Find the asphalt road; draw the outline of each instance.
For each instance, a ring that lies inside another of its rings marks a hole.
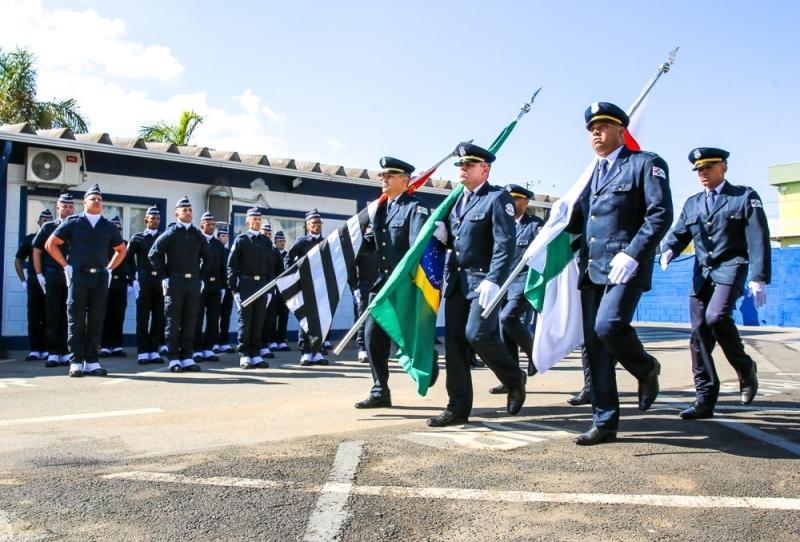
[[[355,362],[352,350],[330,367],[298,368],[295,353],[280,354],[273,368],[261,371],[240,371],[232,354],[196,373],[175,375],[152,367],[143,371],[132,358],[109,361],[109,378],[68,379],[62,370],[14,360],[0,361],[0,540],[407,540],[789,540],[800,540],[800,330],[754,329],[744,332],[748,349],[759,363],[761,394],[749,408],[738,404],[735,374],[721,357],[717,364],[723,384],[723,398],[714,420],[682,421],[676,413],[693,398],[686,329],[643,325],[639,330],[650,351],[662,361],[662,395],[648,413],[637,411],[635,381],[622,370],[617,373],[624,404],[619,442],[587,448],[575,446],[571,439],[590,424],[590,407],[568,407],[564,400],[582,384],[578,358],[575,354],[545,374],[528,380],[528,401],[520,416],[510,418],[504,411],[504,398],[486,393],[496,382],[488,369],[474,370],[476,406],[469,425],[439,430],[427,429],[423,420],[443,408],[447,398],[441,383],[425,398],[417,397],[409,379],[395,367],[391,380],[395,408],[368,411],[354,410],[351,404],[367,395],[370,383],[368,366]]]

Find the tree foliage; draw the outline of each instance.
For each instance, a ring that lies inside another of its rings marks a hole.
[[[181,146],[189,144],[194,131],[203,121],[204,117],[192,110],[182,111],[180,119],[176,124],[171,124],[165,121],[161,121],[149,126],[142,126],[139,131],[139,136],[148,141],[152,141],[168,143],[174,143]]]

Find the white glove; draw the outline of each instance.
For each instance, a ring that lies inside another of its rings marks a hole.
[[[487,280],[482,280],[481,282],[475,290],[479,294],[478,298],[478,302],[482,309],[486,309],[497,294],[499,290],[499,285]]]
[[[169,286],[169,278],[165,278],[163,279],[162,280],[162,291],[164,296],[166,297]]]
[[[748,295],[754,297],[754,304],[757,309],[762,307],[766,305],[766,283],[761,281],[749,281],[747,287],[748,285]]]
[[[611,283],[616,285],[620,284],[624,284],[628,282],[638,268],[638,262],[624,252],[618,252],[611,261],[611,269],[608,275],[608,278]]]
[[[41,288],[43,293],[46,293],[46,283],[44,275],[40,273],[36,275],[37,280]]]
[[[239,292],[235,292],[233,295],[235,303],[238,309],[240,310],[242,309],[241,302],[241,295]]]
[[[107,288],[111,286],[110,285],[112,280],[112,273],[113,273],[112,269],[108,268],[106,268],[107,273],[108,277],[107,284]]]
[[[71,286],[73,274],[73,269],[71,265],[67,264],[63,269],[64,269],[64,273],[66,278],[66,283],[68,288]]]
[[[27,291],[27,284],[25,280],[21,280],[21,286],[23,291]]]
[[[273,296],[273,294],[269,293],[266,297],[266,307],[269,307],[271,301]]]
[[[666,271],[674,255],[670,248],[661,254],[660,259],[660,266],[662,271]]]
[[[226,291],[225,289],[221,289],[220,292],[220,301],[224,300],[225,295]]]
[[[361,305],[361,293],[360,289],[357,288],[352,291],[353,297],[357,305]]]
[[[131,288],[133,289],[135,299],[138,299],[140,291],[140,284],[138,280],[134,280]]]
[[[435,229],[433,233],[433,237],[435,237],[438,241],[444,245],[446,245],[448,240],[448,235],[446,226],[443,221],[437,221],[435,224]]]
[[[201,280],[200,287],[200,292],[201,294],[204,290],[205,286],[204,281]]]

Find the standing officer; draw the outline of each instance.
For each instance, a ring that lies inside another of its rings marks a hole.
[[[222,298],[224,292],[227,272],[226,267],[227,263],[225,246],[214,236],[215,226],[215,218],[212,213],[206,212],[201,216],[200,229],[209,246],[209,258],[203,261],[200,271],[202,283],[199,305],[200,310],[197,319],[194,342],[195,348],[194,361],[220,361],[213,351],[213,346],[219,334],[220,311]],[[203,324],[205,316],[205,331],[203,331]]]
[[[321,216],[315,208],[305,214],[307,234],[297,238],[289,250],[284,260],[284,268],[287,269],[311,250],[312,247],[324,241],[321,234],[322,226]],[[328,361],[321,352],[321,341],[310,341],[304,329],[298,325],[298,345],[301,353],[300,366],[307,366],[316,364],[323,365],[328,365]]]
[[[275,344],[274,341],[276,328],[277,304],[282,302],[277,297],[278,290],[276,286],[267,294],[266,303],[266,309],[261,336],[261,347],[259,353],[260,357],[270,359],[275,357],[271,350],[271,344]],[[282,259],[279,252],[273,243],[272,249],[276,265],[273,276],[276,276],[283,272],[283,266]],[[262,234],[272,242],[272,228],[268,218],[262,220],[261,230]]]
[[[359,319],[368,306],[369,302],[370,291],[380,276],[380,257],[379,253],[372,244],[364,241],[355,260],[355,286],[353,290],[354,310],[355,318]],[[359,363],[369,363],[369,359],[366,344],[366,320],[359,328],[357,333],[358,359]],[[370,235],[365,234],[365,240]]]
[[[373,244],[369,248],[377,253],[378,277],[371,286],[369,293],[370,301],[376,296],[394,269],[413,243],[429,214],[428,210],[415,196],[406,194],[411,173],[415,170],[414,166],[396,158],[386,156],[380,159],[382,186],[382,193],[387,196],[386,203],[378,208],[372,223],[372,236],[365,236],[364,242]],[[365,344],[373,379],[373,385],[367,398],[355,404],[355,408],[378,408],[391,406],[391,396],[388,384],[389,372],[388,363],[391,341],[384,329],[369,315],[365,322]],[[360,292],[357,284],[352,284],[354,292]]]
[[[647,353],[630,323],[642,293],[650,289],[656,248],[670,226],[673,215],[667,163],[655,153],[629,150],[624,144],[624,137],[629,118],[618,106],[604,102],[596,102],[585,110],[585,120],[591,144],[598,157],[597,166],[571,217],[568,231],[581,234],[580,271],[579,284],[583,314],[584,340],[591,382],[590,394],[593,410],[593,426],[575,439],[578,445],[592,445],[615,439],[619,423],[619,402],[615,372],[615,360],[638,379],[639,410],[647,410],[658,395],[660,365],[654,357]]]
[[[134,234],[128,244],[127,253],[128,266],[133,278],[133,287],[136,300],[136,328],[138,364],[163,363],[158,351],[164,326],[164,302],[162,289],[158,274],[147,256],[157,237],[160,221],[160,210],[156,205],[147,209],[144,219],[145,231]]]
[[[240,355],[240,367],[244,369],[261,368],[268,368],[269,364],[259,355],[266,312],[266,292],[246,307],[241,307],[241,299],[249,297],[273,278],[277,257],[270,239],[261,232],[261,214],[258,208],[253,207],[247,211],[245,223],[248,227],[248,231],[238,236],[233,243],[227,264],[228,282],[239,310],[238,348]]]
[[[289,314],[289,310],[279,291],[277,291],[275,301],[275,326],[274,340],[268,347],[274,351],[286,351],[291,350],[286,342],[286,333]],[[284,260],[287,254],[286,247],[286,238],[283,231],[276,231],[274,238],[274,246],[278,253],[280,270],[279,273],[284,272]]]
[[[106,308],[101,339],[100,357],[127,357],[123,347],[123,329],[128,295],[132,286],[133,276],[129,269],[129,262],[126,255],[126,260],[113,271],[108,289]],[[110,221],[122,234],[122,224],[119,216],[115,216]],[[113,256],[113,249],[109,249],[109,257]],[[127,241],[123,240],[127,246]]]
[[[63,269],[68,289],[68,344],[72,356],[69,372],[69,377],[96,376],[105,376],[108,372],[100,366],[98,354],[107,295],[113,272],[125,259],[126,247],[116,226],[102,216],[102,195],[96,183],[84,195],[84,212],[69,218],[61,223],[47,240],[45,247],[49,254]],[[66,260],[60,248],[66,242],[71,243]],[[113,256],[109,256],[109,249],[113,249]]]
[[[507,389],[507,410],[512,416],[520,412],[526,398],[525,385],[527,376],[514,361],[500,338],[498,313],[494,312],[484,320],[480,314],[497,293],[500,285],[508,276],[515,253],[514,203],[507,190],[488,184],[491,163],[495,160],[495,154],[476,145],[465,143],[458,146],[459,159],[456,163],[464,190],[452,209],[447,223],[438,224],[436,237],[447,241],[448,250],[445,261],[443,294],[445,299],[445,339],[448,403],[447,408],[440,414],[428,420],[428,425],[434,427],[466,423],[472,408],[473,392],[468,349],[470,345]]]
[[[688,154],[704,190],[688,199],[676,224],[665,241],[660,261],[662,269],[666,269],[674,255],[682,252],[691,240],[695,243],[695,259],[690,307],[692,333],[690,342],[693,372],[696,390],[696,399],[693,405],[679,414],[684,419],[711,418],[718,398],[720,383],[711,354],[717,342],[738,376],[742,404],[750,404],[758,391],[757,364],[746,354],[732,315],[735,303],[744,290],[749,271],[748,294],[754,296],[756,309],[766,304],[766,286],[771,281],[771,255],[769,229],[761,198],[751,187],[730,184],[725,178],[729,153],[722,149],[700,147]]]
[[[42,225],[33,242],[33,263],[37,280],[45,294],[45,310],[46,338],[48,355],[45,367],[55,367],[69,364],[71,357],[68,351],[67,338],[67,285],[65,276],[61,266],[50,255],[45,249],[45,244],[57,227],[65,220],[74,213],[74,200],[71,194],[62,193],[56,203],[56,219]],[[68,255],[68,243],[63,243],[60,248],[62,254]]]
[[[166,340],[169,350],[169,371],[174,372],[198,372],[202,368],[193,360],[193,345],[196,322],[198,315],[201,284],[199,273],[201,264],[210,258],[210,251],[208,243],[201,232],[192,223],[192,206],[188,198],[185,196],[176,203],[175,215],[178,221],[171,225],[155,241],[148,255],[161,280],[165,303],[166,325]]]
[[[227,275],[227,264],[230,252],[229,245],[229,230],[227,226],[218,227],[216,234],[218,239],[225,249],[223,260],[225,262],[226,270],[223,286],[223,293],[221,293],[221,306],[220,311],[219,334],[216,343],[212,348],[214,353],[225,353],[233,350],[229,343],[230,327],[230,321],[233,304],[233,293],[228,286]]]
[[[27,292],[27,312],[28,334],[31,349],[25,361],[47,360],[48,356],[45,328],[45,294],[42,287],[36,279],[36,274],[33,264],[33,243],[36,233],[32,233],[25,236],[17,251],[15,258],[15,270],[21,282],[22,289]],[[53,220],[53,215],[49,209],[45,209],[39,215],[37,223],[39,229],[45,223]],[[27,277],[24,271],[27,270]]]

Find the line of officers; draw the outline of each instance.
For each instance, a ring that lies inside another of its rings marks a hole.
[[[135,297],[137,358],[139,364],[163,363],[166,356],[171,372],[200,371],[198,363],[219,361],[218,354],[232,351],[228,338],[233,304],[239,305],[238,350],[242,369],[266,368],[275,351],[289,351],[286,336],[289,311],[276,289],[264,294],[244,309],[240,303],[297,260],[321,240],[321,217],[315,209],[306,214],[308,234],[299,237],[288,251],[284,232],[276,232],[273,245],[271,226],[255,207],[246,212],[247,231],[236,238],[230,249],[228,228],[217,228],[214,216],[208,211],[201,216],[199,228],[192,225],[193,210],[186,196],[175,205],[175,221],[159,234],[161,218],[158,206],[146,210],[143,230],[126,242],[121,236],[122,225],[118,217],[109,220],[102,216],[102,195],[97,184],[84,194],[84,212],[75,214],[75,202],[70,194],[61,194],[56,204],[56,217],[47,209],[38,216],[39,231],[25,237],[16,254],[15,269],[28,296],[28,332],[31,348],[27,361],[43,360],[46,367],[69,366],[70,377],[107,375],[99,358],[127,356],[123,348],[123,324],[129,296]],[[309,353],[300,334],[301,365],[326,364],[325,351]],[[326,340],[322,348],[331,347]]]

